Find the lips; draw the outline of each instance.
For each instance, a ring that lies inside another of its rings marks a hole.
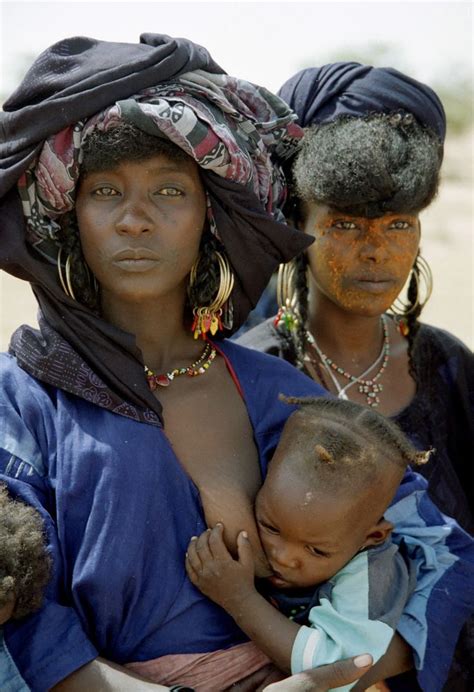
[[[378,276],[366,276],[353,278],[351,281],[352,285],[358,288],[371,293],[383,293],[394,286],[395,280],[393,277],[376,275]]]
[[[287,586],[287,587],[291,585],[290,581],[289,583],[285,578],[284,579],[281,573],[276,570],[275,571],[272,567],[273,574],[269,577],[267,578],[270,583],[277,587],[282,587]]]
[[[157,254],[153,251],[147,248],[126,248],[112,255],[112,259],[114,262],[127,261],[139,261],[147,259],[148,260],[153,260],[157,261],[159,258]]]
[[[154,268],[160,260],[159,256],[153,251],[147,248],[127,248],[115,253],[112,257],[112,261],[116,266],[125,271],[132,272],[142,272]]]

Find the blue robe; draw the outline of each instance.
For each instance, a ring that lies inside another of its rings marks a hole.
[[[186,578],[183,559],[190,537],[204,531],[205,525],[198,490],[177,459],[156,416],[138,418],[132,407],[114,401],[99,378],[84,363],[68,374],[68,391],[51,385],[51,371],[41,382],[20,368],[12,354],[0,356],[0,472],[13,493],[38,508],[45,520],[55,569],[43,609],[25,619],[5,625],[0,642],[0,690],[7,692],[29,689],[42,692],[98,655],[119,663],[151,659],[165,654],[206,652],[235,645],[246,639],[226,613],[199,593]],[[411,525],[406,528],[405,539],[418,563],[419,595],[406,614],[407,629],[412,622],[413,639],[421,641],[422,686],[431,692],[441,689],[460,627],[471,607],[474,552],[471,539],[437,512],[424,491],[425,481],[408,470],[396,499],[409,498]],[[285,421],[294,408],[278,400],[279,393],[298,396],[321,395],[323,389],[282,360],[225,341],[220,345],[240,384],[253,429],[263,476]],[[403,517],[399,517],[398,534],[404,534]]]

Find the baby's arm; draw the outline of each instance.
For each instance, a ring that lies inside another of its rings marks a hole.
[[[223,524],[218,524],[214,528],[191,540],[186,558],[186,569],[191,582],[207,596],[222,607],[230,614],[237,624],[258,647],[272,659],[281,670],[290,671],[292,648],[300,626],[289,620],[265,600],[257,591],[254,584],[254,561],[252,548],[245,532],[240,533],[237,540],[238,559],[234,560],[223,542]]]

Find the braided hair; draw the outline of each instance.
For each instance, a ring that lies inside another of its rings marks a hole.
[[[418,466],[427,462],[433,451],[417,451],[398,426],[393,422],[373,409],[345,400],[308,397],[304,398],[279,396],[282,401],[299,407],[289,418],[282,435],[282,445],[289,438],[291,448],[295,449],[295,436],[297,432],[297,446],[304,454],[288,455],[288,463],[301,465],[300,473],[318,473],[318,483],[320,474],[332,484],[359,487],[379,476],[389,467],[401,478],[408,464]]]

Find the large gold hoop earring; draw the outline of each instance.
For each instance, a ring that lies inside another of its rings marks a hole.
[[[296,276],[297,270],[295,260],[279,265],[277,283],[277,301],[279,308],[273,324],[277,329],[282,328],[290,333],[296,331],[300,324],[301,320],[301,316],[298,307],[298,295],[296,287]]]
[[[73,290],[71,279],[71,254],[69,253],[67,257],[64,269],[64,276],[61,262],[62,254],[62,248],[59,248],[57,258],[57,267],[59,279],[63,290],[66,295],[76,301],[77,301],[76,297]]]
[[[403,318],[411,314],[418,309],[421,311],[428,301],[431,296],[433,288],[433,277],[431,269],[425,258],[420,254],[418,254],[410,274],[410,281],[413,276],[416,283],[416,298],[414,302],[410,304],[403,301],[401,298],[397,297],[391,307],[390,312],[395,315]],[[423,291],[424,295],[422,297],[422,283],[424,284]]]
[[[214,300],[207,306],[195,306],[193,309],[194,318],[192,328],[194,339],[201,338],[206,340],[208,332],[213,336],[220,330],[224,328],[222,316],[226,307],[234,286],[234,276],[228,260],[226,256],[216,250],[214,253],[219,269],[220,276],[218,289]],[[190,273],[189,286],[190,290],[195,283],[200,260],[199,256],[192,268]]]

